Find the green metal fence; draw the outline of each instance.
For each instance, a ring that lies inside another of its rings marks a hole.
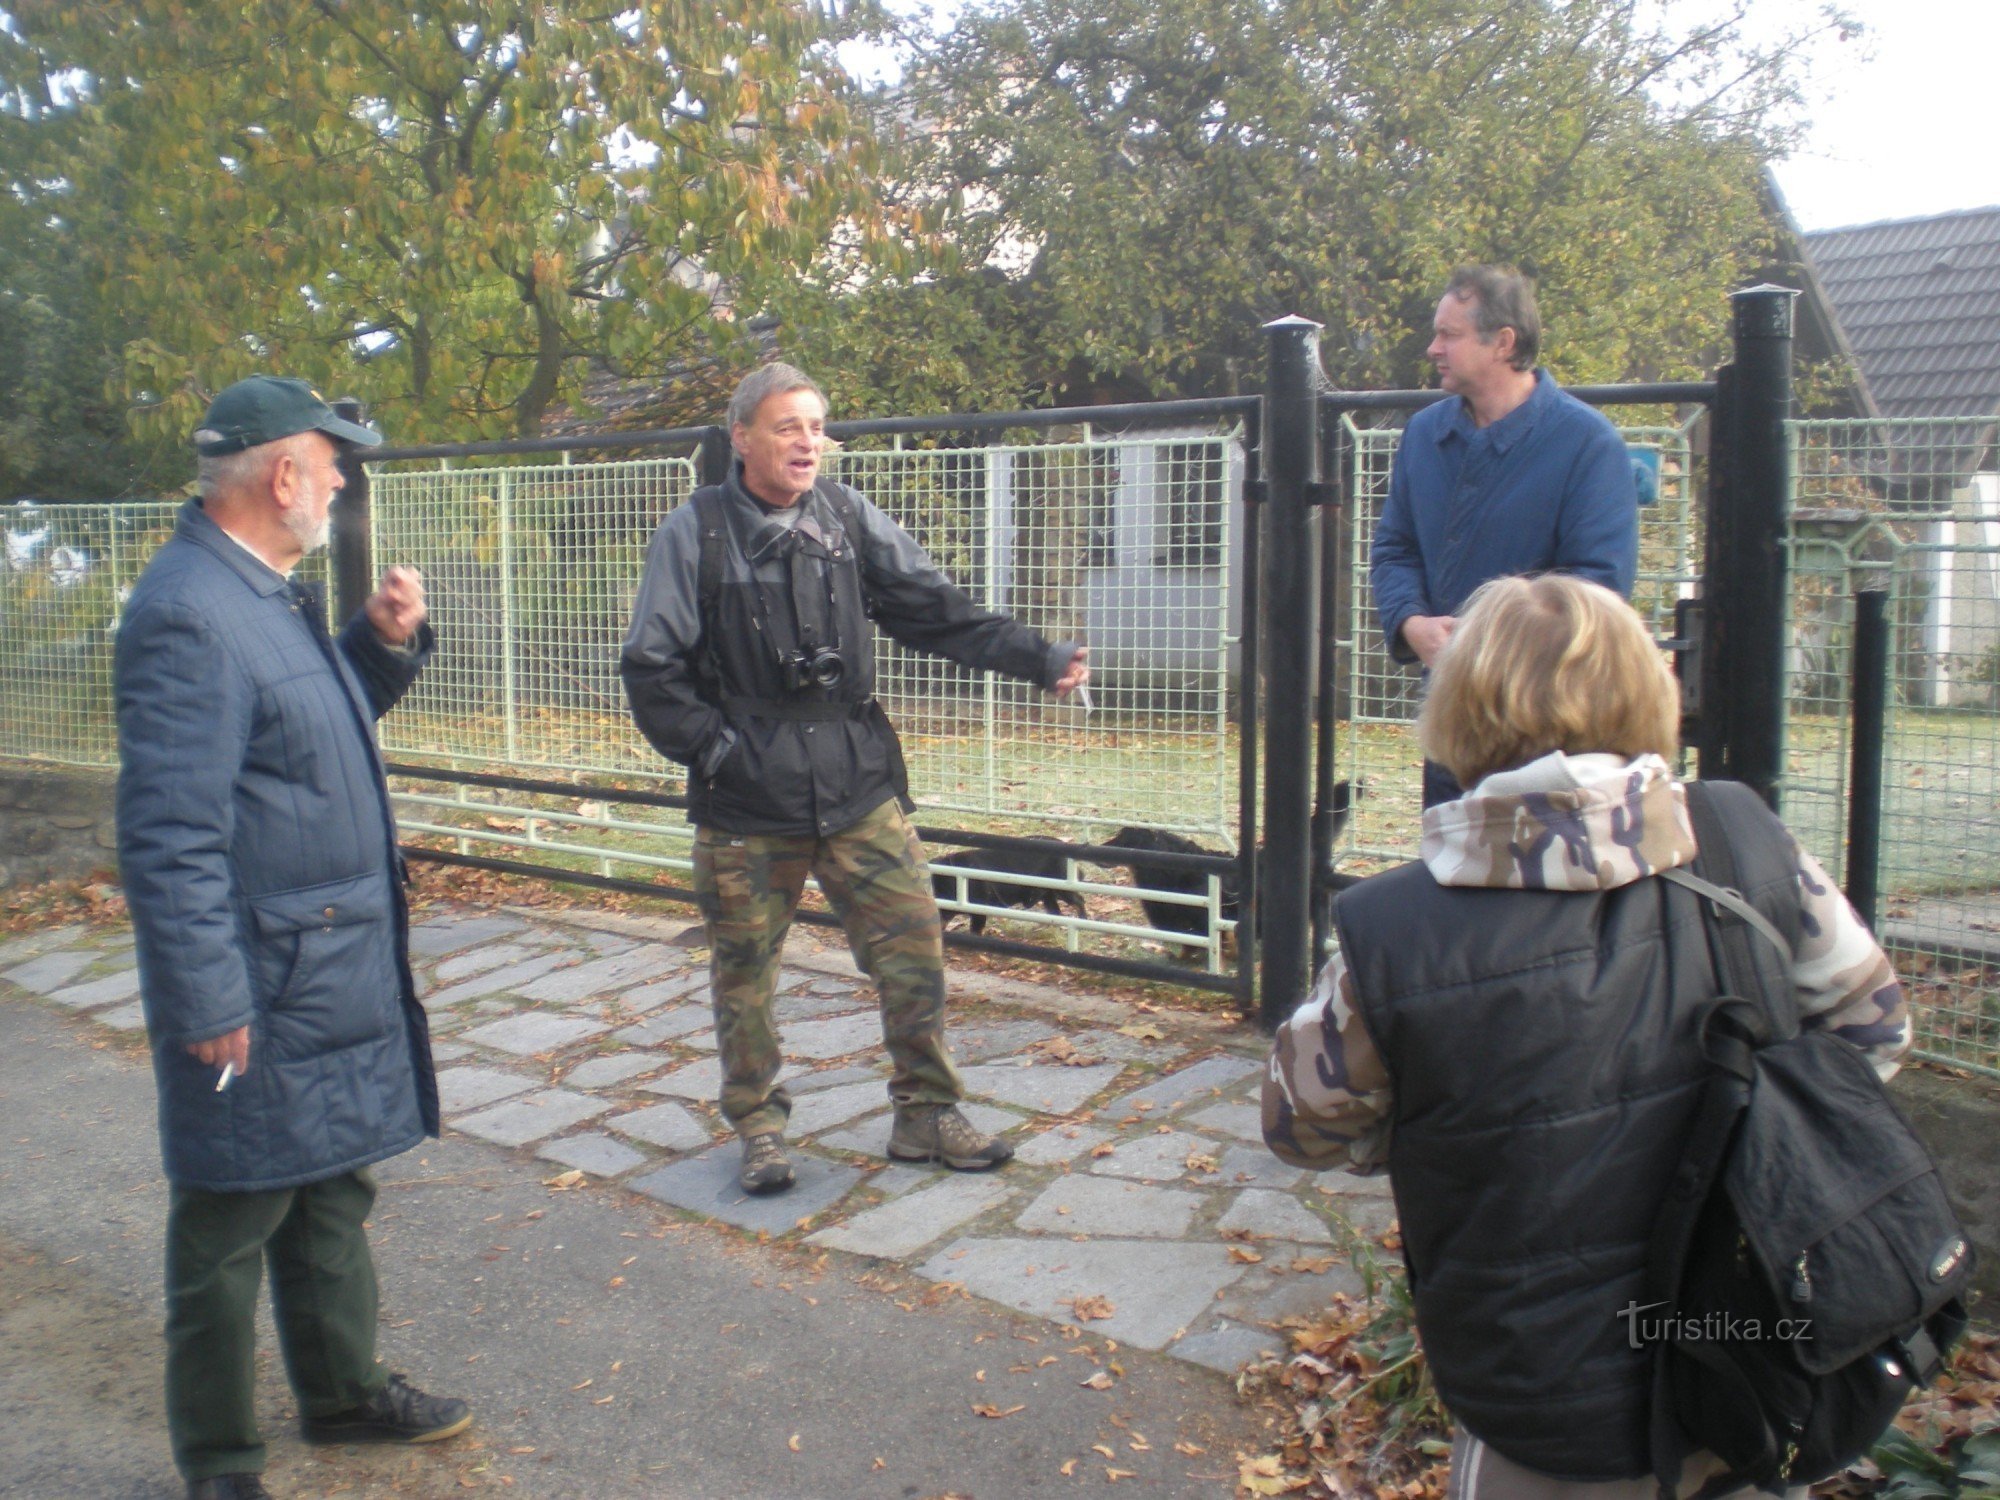
[[[1230,716],[1240,559],[1236,529],[1243,454],[1234,430],[949,449],[857,448],[835,455],[829,472],[856,486],[920,540],[967,590],[1054,637],[1092,646],[1094,711],[882,641],[877,690],[903,733],[914,793],[928,822],[1090,842],[1127,823],[1173,828],[1223,852],[1237,846],[1236,738]],[[652,457],[471,467],[383,465],[371,471],[374,564],[421,567],[444,648],[381,732],[386,755],[405,764],[675,792],[681,780],[633,730],[615,665],[653,530],[695,488],[691,458]],[[146,560],[172,530],[173,503],[12,508],[6,513],[7,567],[0,575],[0,755],[70,764],[115,764],[109,661],[119,605]],[[611,803],[587,791],[563,798],[409,777],[394,782],[403,832],[472,851],[630,876],[689,870],[691,834],[680,812]],[[1060,927],[1070,947],[1092,932],[1119,942],[1152,930],[1122,910],[1110,921],[1023,911],[1014,918]],[[1196,943],[1212,973],[1224,965],[1220,889],[1212,885],[1210,935]],[[1130,895],[1106,870],[1083,870],[1085,896]],[[325,574],[323,554],[307,561],[308,576]]]
[[[1421,699],[1418,669],[1391,659],[1383,643],[1369,579],[1369,559],[1375,528],[1386,499],[1401,427],[1359,427],[1350,415],[1343,417],[1351,459],[1349,520],[1351,540],[1349,603],[1335,648],[1343,655],[1346,711],[1342,716],[1341,773],[1361,787],[1335,858],[1337,866],[1363,872],[1385,862],[1414,858],[1420,834],[1421,760],[1413,727]],[[1639,564],[1633,602],[1661,638],[1672,636],[1676,601],[1692,593],[1700,575],[1700,533],[1691,425],[1629,426],[1620,429],[1652,491],[1641,509]]]
[[[1848,735],[1854,594],[1868,588],[1887,593],[1890,624],[1890,688],[1883,777],[1879,929],[1917,1003],[1919,1050],[1936,1060],[2000,1075],[2000,483],[1990,420],[1794,422],[1789,432],[1793,498],[1789,532],[1793,633],[1787,664],[1785,766],[1779,794],[1785,820],[1838,878],[1846,879],[1845,825],[1851,748]]]
[[[118,611],[146,562],[172,531],[179,504],[170,500],[113,504],[0,505],[0,737],[0,756],[86,767],[115,767],[117,750],[112,693],[112,655]],[[324,581],[326,565],[324,554],[308,560],[300,576]]]

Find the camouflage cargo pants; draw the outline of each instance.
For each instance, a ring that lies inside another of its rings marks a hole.
[[[710,940],[713,1003],[722,1076],[721,1111],[742,1136],[783,1129],[791,1108],[789,1092],[776,1082],[782,1058],[772,1009],[781,951],[810,871],[844,926],[856,963],[873,978],[879,991],[885,1043],[893,1065],[888,1092],[897,1103],[957,1103],[963,1088],[942,1037],[945,991],[942,928],[921,843],[896,802],[891,799],[855,825],[828,836],[734,835],[707,828],[697,829],[694,857],[695,888]]]

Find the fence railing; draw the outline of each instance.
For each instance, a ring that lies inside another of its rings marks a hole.
[[[1941,1061],[2000,1075],[2000,483],[1992,420],[1798,421],[1788,427],[1793,496],[1788,537],[1792,598],[1781,806],[1788,825],[1839,879],[1845,880],[1855,594],[1875,589],[1887,593],[1889,676],[1883,758],[1878,931],[1913,994],[1921,1053]]]

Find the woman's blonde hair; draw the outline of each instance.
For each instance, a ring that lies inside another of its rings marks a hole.
[[[1424,755],[1446,767],[1467,789],[1491,773],[1526,764],[1552,751],[1614,753],[1630,758],[1650,751],[1670,759],[1679,747],[1679,687],[1640,616],[1613,591],[1574,576],[1548,574],[1492,580],[1472,595],[1437,663],[1417,728]]]

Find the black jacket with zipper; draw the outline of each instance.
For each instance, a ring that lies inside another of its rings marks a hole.
[[[1076,647],[1052,643],[1003,615],[980,607],[946,577],[908,534],[856,491],[822,478],[801,502],[796,526],[786,528],[743,489],[740,463],[725,484],[705,493],[721,499],[723,561],[710,618],[704,619],[699,578],[703,506],[691,501],[667,516],[653,536],[620,669],[637,726],[661,754],[688,767],[689,821],[734,834],[828,835],[850,826],[894,796],[910,807],[903,757],[895,731],[875,696],[874,627],[910,647],[1049,687],[1062,675]],[[794,588],[831,591],[831,626],[847,671],[834,688],[800,687],[783,661],[800,643]]]

